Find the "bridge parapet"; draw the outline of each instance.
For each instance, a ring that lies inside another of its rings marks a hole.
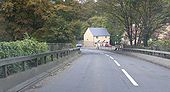
[[[170,59],[170,52],[162,51],[150,50],[146,49],[142,49],[130,48],[121,48],[122,51],[134,52],[138,53],[151,55],[165,58]]]
[[[75,48],[71,49],[61,50],[56,51],[52,51],[44,53],[34,55],[26,56],[16,57],[4,59],[0,59],[0,92],[4,92],[20,83],[21,83],[26,80],[36,76],[37,75],[42,73],[54,67],[60,63],[61,63],[66,60],[67,60],[72,57],[80,53],[80,48]]]

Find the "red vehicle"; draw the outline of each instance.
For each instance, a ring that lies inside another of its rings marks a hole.
[[[107,43],[106,45],[105,43],[105,47],[112,47],[112,45],[111,45]]]

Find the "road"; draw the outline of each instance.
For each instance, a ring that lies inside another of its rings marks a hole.
[[[25,92],[170,92],[170,70],[165,68],[145,61],[135,58],[118,54],[112,53],[109,52],[96,50],[82,49],[82,56],[73,62],[69,68],[65,70],[61,73],[54,76],[49,77],[46,81],[41,87],[33,89],[28,90]]]

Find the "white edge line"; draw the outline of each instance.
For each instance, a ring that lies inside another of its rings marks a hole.
[[[134,86],[140,86],[136,83],[138,82],[134,82],[136,81],[123,69],[121,69],[122,71],[130,81]]]
[[[121,65],[115,60],[113,61],[117,64],[116,65],[120,67]]]

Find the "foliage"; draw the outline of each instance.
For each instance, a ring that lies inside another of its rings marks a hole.
[[[86,2],[80,4],[75,0],[65,0],[65,2],[62,0],[5,0],[0,7],[0,21],[2,21],[1,26],[4,25],[5,31],[0,30],[1,34],[0,40],[8,41],[12,41],[21,40],[24,38],[24,33],[28,33],[28,35],[37,39],[41,41],[60,43],[69,42],[75,43],[77,39],[78,40],[82,40],[83,34],[85,30],[89,27],[104,27],[108,29],[112,36],[111,37],[112,43],[119,42],[122,37],[122,33],[126,33],[131,44],[132,45],[141,45],[143,40],[145,46],[147,46],[148,41],[151,37],[154,32],[158,29],[165,23],[169,22],[170,18],[170,9],[168,9],[170,6],[169,0],[98,0],[98,2],[94,2],[94,0],[86,0]]]
[[[81,38],[79,34],[81,30],[81,23],[79,20],[81,16],[79,16],[81,12],[80,11],[81,6],[78,2],[73,0],[69,0],[65,2],[62,1],[64,0],[53,0],[53,2],[52,2],[48,0],[21,0],[23,1],[15,0],[6,0],[6,1],[2,3],[1,12],[1,16],[4,20],[5,30],[6,31],[2,32],[4,37],[9,39],[0,39],[6,41],[11,41],[22,40],[24,37],[24,33],[28,33],[28,35],[37,39],[40,41],[52,42],[59,43],[71,42],[75,42],[76,39],[80,39]]]
[[[80,8],[79,6],[78,14],[78,18],[82,21],[87,21],[88,19],[93,17],[94,16],[98,16],[99,15],[96,9],[97,7],[96,8],[96,4],[93,0],[89,1],[91,0],[88,1],[86,0],[86,3],[82,4]]]
[[[6,1],[2,3],[1,12],[1,17],[2,15],[5,21],[6,22],[4,22],[6,26],[5,31],[8,36],[9,37],[11,41],[20,40],[24,38],[23,35],[26,31],[31,37],[34,32],[35,32],[39,29],[42,28],[46,20],[50,17],[52,13],[51,11],[53,8],[48,0],[4,0]]]
[[[56,3],[52,5],[54,5],[54,15],[49,18],[44,24],[44,27],[40,29],[34,35],[38,40],[43,41],[49,42],[52,43],[75,43],[76,39],[80,39],[81,38],[79,34],[81,30],[81,23],[77,17],[77,10],[79,6],[79,3],[75,2],[76,1],[64,2],[60,1],[56,1]]]
[[[168,18],[169,14],[170,14],[168,9],[170,5],[163,0],[102,0],[98,2],[99,4],[99,8],[101,11],[105,11],[109,14],[116,18],[124,27],[124,29],[127,34],[131,45],[133,45],[133,41],[135,41],[134,45],[141,44],[141,40],[142,41],[144,42],[144,46],[148,46],[148,41],[151,37],[151,36],[155,31],[161,27],[163,23],[165,23]],[[132,26],[135,25],[135,27]]]
[[[155,49],[166,51],[170,51],[170,40],[156,40],[158,41],[153,41],[149,42],[149,46],[153,48],[157,48]]]
[[[20,56],[24,56],[29,55],[36,54],[40,53],[45,52],[48,50],[48,47],[46,43],[41,43],[33,39],[24,39],[26,40],[11,42],[0,42],[0,59],[4,58],[15,57]]]

